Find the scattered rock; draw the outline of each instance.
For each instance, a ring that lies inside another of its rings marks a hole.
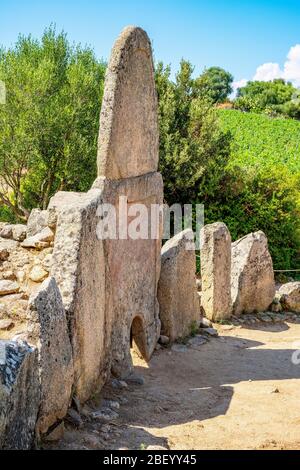
[[[181,344],[173,344],[171,348],[172,351],[175,352],[183,353],[187,352],[188,348],[185,345]]]
[[[102,403],[103,407],[112,409],[113,410],[118,410],[120,409],[120,405],[119,402],[112,400],[102,400]]]
[[[49,215],[47,210],[41,210],[37,208],[32,210],[28,219],[27,224],[27,235],[28,237],[32,237],[43,230],[44,228],[48,226],[48,221]]]
[[[114,389],[126,389],[128,388],[128,384],[124,381],[123,380],[113,379],[111,383],[111,384]]]
[[[0,232],[0,236],[1,238],[10,239],[12,238],[12,227],[14,227],[10,224],[8,224],[3,227]]]
[[[47,277],[49,273],[40,266],[38,265],[37,265],[33,267],[29,275],[29,277],[32,281],[37,282],[41,282]]]
[[[163,335],[161,335],[159,339],[160,344],[165,345],[169,344],[170,340],[171,339],[167,336]]]
[[[280,300],[280,301],[284,309],[287,310],[300,313],[300,282],[292,282],[282,285],[279,290]]]
[[[1,248],[1,245],[0,248],[0,261],[6,261],[9,257],[9,253],[7,249],[5,248]]]
[[[276,393],[276,394],[280,393],[279,389],[277,388],[274,389],[270,392],[272,393]]]
[[[74,426],[78,428],[82,427],[83,423],[83,421],[80,415],[77,411],[72,408],[71,407],[68,411],[66,418],[66,420]]]
[[[126,378],[126,382],[133,385],[139,385],[141,386],[145,384],[145,381],[143,377],[134,373],[127,377]]]
[[[15,273],[12,271],[7,271],[3,273],[3,279],[7,280],[11,280],[13,281],[17,279]]]
[[[262,321],[266,323],[272,323],[272,319],[271,317],[267,315],[263,315],[261,318]]]
[[[210,328],[212,327],[212,323],[208,318],[204,317],[201,318],[200,327],[203,328]]]
[[[43,249],[48,247],[50,242],[54,240],[54,234],[52,230],[48,227],[45,227],[42,231],[33,236],[26,238],[21,244],[22,247],[27,248],[34,248]]]
[[[14,324],[12,320],[6,319],[8,320],[5,319],[1,320],[0,321],[0,330],[9,330],[14,327]]]
[[[26,273],[24,271],[20,270],[21,271],[17,271],[16,276],[18,282],[22,284],[23,283],[25,282],[26,278]]]
[[[103,422],[110,422],[115,420],[119,417],[118,413],[113,410],[112,409],[103,407],[102,409],[91,413],[91,418],[98,421]]]
[[[49,272],[50,272],[52,265],[52,254],[47,254],[43,260],[42,261],[42,265],[45,270]]]
[[[18,246],[18,242],[11,240],[7,240],[3,238],[0,238],[0,260],[3,264],[2,263],[2,267],[6,269],[5,263],[8,259],[11,253],[16,250]]]
[[[16,241],[22,242],[26,237],[27,233],[27,226],[22,224],[17,224],[12,226],[12,238]]]
[[[216,329],[212,328],[207,328],[202,331],[210,336],[215,337],[219,336],[218,335],[218,331]]]
[[[208,340],[208,339],[201,335],[196,335],[196,336],[192,338],[188,341],[188,345],[194,349],[197,349],[204,344],[206,344]]]
[[[19,292],[19,284],[16,282],[8,280],[0,280],[0,296],[4,296],[9,294],[13,294]]]

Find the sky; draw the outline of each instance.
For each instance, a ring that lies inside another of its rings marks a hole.
[[[195,67],[195,75],[200,74],[205,67],[221,66],[233,74],[236,87],[252,79],[268,80],[279,77],[291,80],[296,86],[300,86],[300,0],[213,0],[209,1],[195,0],[74,0],[0,0],[0,44],[6,47],[13,45],[19,34],[31,34],[35,37],[40,37],[47,26],[55,22],[58,31],[63,30],[68,33],[69,40],[92,46],[99,58],[108,59],[112,45],[119,33],[126,25],[133,24],[140,26],[146,30],[152,42],[155,58],[171,65],[173,74],[177,71],[181,58],[189,60]]]

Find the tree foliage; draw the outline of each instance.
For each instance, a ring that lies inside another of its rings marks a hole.
[[[235,107],[243,111],[264,112],[270,115],[283,114],[290,117],[299,118],[300,114],[300,92],[290,82],[286,82],[282,79],[274,79],[276,80],[266,82],[264,81],[249,81],[246,86],[239,89],[237,95],[235,102]]]
[[[192,78],[193,69],[190,63],[183,60],[180,65],[180,69],[173,82],[170,78],[170,67],[165,67],[160,62],[156,69],[156,83],[159,101],[160,149],[160,169],[164,179],[166,200],[170,204],[175,202],[188,203],[194,202],[199,192],[199,187],[203,187],[203,197],[207,196],[211,186],[216,186],[229,156],[230,142],[230,132],[221,132],[216,113],[209,96],[205,98],[199,91],[197,80]],[[204,191],[204,180],[207,186]]]
[[[213,103],[220,103],[224,102],[233,91],[232,86],[233,81],[233,77],[230,73],[219,67],[210,67],[203,72],[203,74],[198,77],[195,83],[197,89],[197,93],[204,97],[209,97]]]
[[[93,52],[90,48],[70,45],[64,32],[57,34],[54,27],[49,27],[39,42],[30,37],[20,36],[15,46],[7,50],[0,49],[0,79],[6,84],[7,96],[6,105],[0,106],[0,202],[10,208],[18,218],[26,218],[33,206],[47,207],[50,197],[58,190],[77,190],[82,191],[87,190],[96,175],[96,153],[99,113],[102,95],[105,64],[96,60]]]

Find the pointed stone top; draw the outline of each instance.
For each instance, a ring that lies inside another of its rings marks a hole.
[[[156,171],[158,164],[158,138],[157,99],[155,87],[154,72],[151,43],[145,31],[138,27],[130,26],[124,29],[114,45],[106,75],[104,94],[100,119],[100,128],[98,144],[98,176],[103,176],[113,180],[119,180],[125,178],[133,177]]]

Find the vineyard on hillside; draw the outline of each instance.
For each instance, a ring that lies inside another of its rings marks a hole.
[[[246,113],[236,110],[218,110],[219,116],[223,129],[228,130],[232,133],[234,140],[232,149],[230,165],[236,164],[246,167],[264,166],[284,164],[292,173],[296,172],[300,172],[300,122],[293,119],[271,118],[264,114]]]

